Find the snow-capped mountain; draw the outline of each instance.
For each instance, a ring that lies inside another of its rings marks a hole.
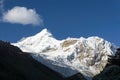
[[[103,70],[107,63],[108,57],[108,55],[114,55],[116,48],[116,47],[109,42],[101,38],[94,36],[96,37],[82,38],[84,37],[78,38],[69,38],[62,40],[58,40],[53,37],[52,34],[47,31],[47,29],[43,29],[41,32],[33,36],[25,38],[20,41],[16,43],[13,43],[13,45],[18,46],[22,51],[31,53],[31,56],[38,61],[42,63],[53,70],[59,73],[65,77],[69,77],[75,74],[80,72],[81,73],[85,76],[90,77],[92,77],[99,73]]]

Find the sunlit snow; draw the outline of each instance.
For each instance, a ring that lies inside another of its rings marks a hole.
[[[29,37],[28,37],[17,43],[13,43],[13,45],[17,46],[22,50],[25,52],[30,52],[32,57],[50,68],[59,73],[65,77],[68,77],[80,72],[81,73],[85,76],[90,77],[92,77],[99,73],[103,70],[107,63],[108,57],[108,55],[114,55],[115,49],[115,47],[109,42],[101,38],[95,36],[86,38],[80,37],[82,38],[69,38],[62,40],[58,40],[53,37],[52,34],[47,31],[47,29],[44,29],[39,33],[33,36]]]

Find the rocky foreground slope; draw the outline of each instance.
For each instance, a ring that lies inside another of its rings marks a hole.
[[[0,80],[71,80],[69,79],[65,79],[59,74],[53,71],[47,67],[42,64],[38,62],[34,59],[31,57],[29,53],[25,53],[23,52],[17,47],[10,45],[10,43],[6,42],[0,41]]]

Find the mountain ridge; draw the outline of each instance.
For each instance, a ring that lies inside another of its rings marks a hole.
[[[17,43],[13,43],[12,45],[14,45],[18,47],[23,51],[32,53],[31,56],[38,61],[42,63],[52,69],[66,77],[68,77],[80,72],[85,76],[90,77],[92,77],[99,73],[103,70],[107,63],[107,61],[109,57],[108,55],[114,55],[116,48],[116,47],[109,42],[103,39],[96,36],[92,37],[84,38],[83,37],[79,38],[69,38],[62,40],[58,40],[53,37],[52,34],[47,31],[47,29],[43,29],[41,32],[33,36],[29,37],[28,37]]]

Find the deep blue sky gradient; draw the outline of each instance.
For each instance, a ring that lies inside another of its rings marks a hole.
[[[104,38],[104,39],[109,41],[114,44],[120,46],[120,4],[120,0],[6,0],[4,6],[4,7],[6,11],[16,6],[21,6],[29,8],[34,8],[39,15],[41,15],[44,21],[44,26],[37,26],[35,27],[31,25],[27,25],[13,24],[0,22],[0,40],[4,40],[12,42],[16,42],[22,38],[23,37],[25,37],[33,35],[39,32],[43,29],[46,28],[52,33],[55,38],[60,39],[64,39],[68,37],[76,37],[78,38],[82,36],[86,38],[92,36],[98,36]]]

